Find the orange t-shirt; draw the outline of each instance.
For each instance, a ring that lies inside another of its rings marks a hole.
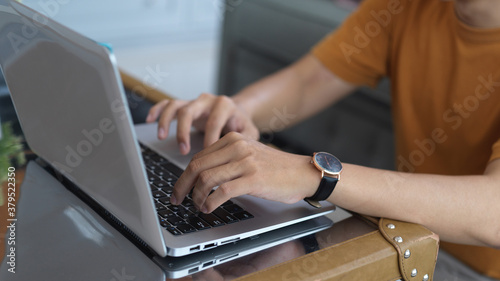
[[[380,79],[387,76],[391,79],[392,111],[396,141],[396,165],[399,171],[451,175],[482,174],[489,161],[500,158],[500,28],[492,29],[473,28],[463,23],[456,15],[453,1],[425,0],[365,0],[354,14],[347,19],[339,29],[326,37],[312,50],[313,55],[341,79],[354,84],[375,86]],[[444,248],[475,269],[491,277],[500,278],[500,251],[489,248],[441,243]]]

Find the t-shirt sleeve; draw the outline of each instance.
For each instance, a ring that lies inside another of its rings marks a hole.
[[[381,78],[388,75],[388,60],[392,26],[398,14],[402,13],[403,7],[396,5],[398,2],[383,0],[364,0],[355,12],[348,17],[339,28],[328,35],[312,49],[312,54],[324,65],[337,76],[346,81],[358,85],[366,85],[374,87]]]
[[[492,149],[492,153],[490,157],[490,162],[492,161],[500,158],[500,139],[493,144]]]

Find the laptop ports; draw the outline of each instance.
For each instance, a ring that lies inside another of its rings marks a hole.
[[[217,243],[212,243],[204,245],[204,248],[202,249],[209,249],[217,246]]]
[[[205,262],[202,267],[205,268],[210,266],[214,264],[216,262],[214,261],[208,261],[210,262]]]
[[[199,251],[201,248],[199,245],[191,248],[190,247],[190,252]]]

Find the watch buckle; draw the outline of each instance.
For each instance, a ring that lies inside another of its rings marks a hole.
[[[317,208],[321,208],[322,207],[320,203],[319,202],[319,201],[312,200],[308,198],[304,198],[304,202],[305,201],[310,205],[313,207]]]

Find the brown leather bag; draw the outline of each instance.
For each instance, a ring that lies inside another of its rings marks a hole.
[[[432,280],[439,247],[439,239],[437,235],[421,225],[386,219],[378,219],[365,217],[369,222],[378,224],[378,229],[368,233],[317,251],[292,260],[243,277],[236,280],[282,280],[286,281],[305,280],[361,280],[365,281],[372,280],[398,280],[413,281]]]

